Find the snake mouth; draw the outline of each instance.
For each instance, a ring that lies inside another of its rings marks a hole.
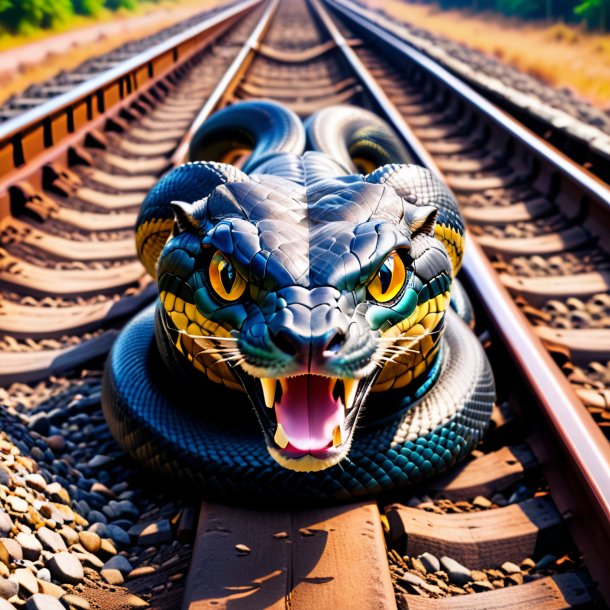
[[[302,374],[278,379],[258,378],[262,402],[265,412],[267,425],[263,424],[269,452],[276,461],[286,468],[299,471],[313,471],[322,470],[336,464],[348,454],[355,424],[365,391],[361,391],[364,384],[357,379],[325,376],[310,374]]]

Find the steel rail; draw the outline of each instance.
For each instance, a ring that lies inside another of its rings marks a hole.
[[[197,39],[226,24],[262,2],[262,0],[245,0],[233,4],[202,22],[128,59],[116,66],[75,87],[70,91],[53,98],[0,125],[0,179],[16,170],[20,170],[33,159],[56,145],[58,138],[70,136],[83,126],[109,110],[108,103],[115,103],[136,92],[152,79],[157,79],[168,70],[185,61],[197,51]],[[78,117],[87,116],[79,124]]]
[[[577,395],[501,282],[486,256],[474,237],[469,236],[463,266],[467,281],[484,307],[492,323],[529,386],[532,390],[546,420],[549,424],[577,477],[582,489],[572,489],[573,480],[568,480],[557,472],[546,475],[560,494],[559,503],[564,511],[572,510],[575,502],[581,502],[580,491],[592,504],[594,515],[587,509],[580,510],[581,516],[574,533],[580,548],[605,558],[603,562],[588,562],[591,573],[596,577],[604,597],[610,600],[610,585],[604,575],[610,556],[608,545],[610,538],[610,445]],[[318,0],[310,0],[324,24],[349,63],[418,160],[446,183],[445,178],[439,168],[349,45]],[[386,43],[391,44],[387,34],[358,19],[360,25]],[[328,4],[346,6],[344,0],[324,0]],[[585,180],[585,189],[590,183],[585,172],[579,172]],[[345,8],[342,13],[349,16]]]
[[[195,133],[218,106],[246,69],[251,61],[256,50],[269,27],[280,0],[271,0],[260,21],[224,75],[206,101],[201,110],[195,118],[188,131],[183,138],[172,155],[171,161],[173,167],[186,160],[189,144]]]
[[[580,187],[586,195],[610,213],[610,187],[537,136],[439,64],[411,46],[401,38],[396,25],[388,22],[375,12],[365,9],[345,0],[324,0],[327,4],[347,17],[381,41],[428,72],[470,105],[520,142],[538,157],[543,159],[562,175],[568,177]]]

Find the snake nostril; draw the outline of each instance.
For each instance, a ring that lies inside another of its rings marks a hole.
[[[300,350],[300,346],[297,338],[290,334],[289,332],[281,330],[276,333],[269,331],[269,333],[271,340],[275,345],[278,348],[283,352],[290,356],[295,356]]]
[[[326,349],[325,347],[325,352],[336,353],[340,350],[346,339],[345,334],[341,331],[337,331],[332,337],[327,344]]]

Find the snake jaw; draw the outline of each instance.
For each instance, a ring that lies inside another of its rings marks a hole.
[[[346,456],[350,448],[355,422],[367,392],[369,383],[352,378],[324,376],[306,373],[282,378],[259,377],[256,384],[258,400],[254,401],[266,436],[268,449],[272,457],[285,468],[300,471],[316,471],[325,469],[337,463]]]

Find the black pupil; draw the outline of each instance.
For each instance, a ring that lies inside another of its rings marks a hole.
[[[232,288],[235,281],[235,269],[231,263],[227,262],[223,267],[220,273],[220,278],[224,288],[228,294],[230,293]]]
[[[389,288],[392,277],[392,271],[387,264],[383,264],[379,271],[379,278],[381,283],[382,293],[385,293]]]

